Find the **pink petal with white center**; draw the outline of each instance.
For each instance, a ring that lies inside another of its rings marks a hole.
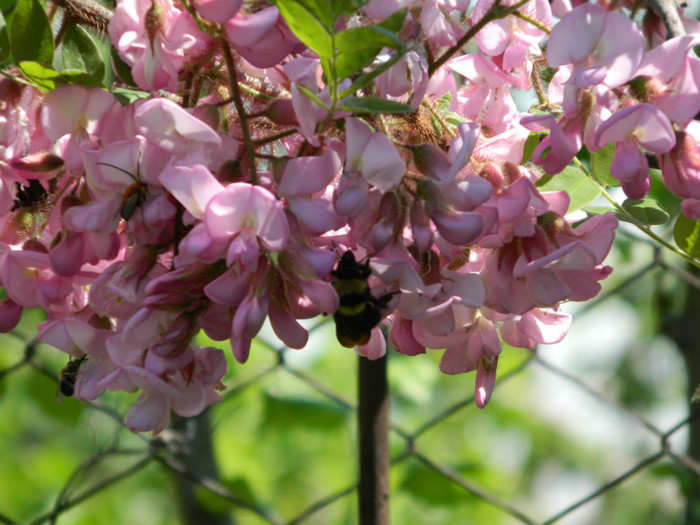
[[[676,141],[673,128],[667,117],[658,109],[650,104],[642,103],[633,106],[629,106],[617,112],[599,126],[594,139],[596,146],[600,148],[612,142],[625,142],[634,140],[646,149],[655,153],[665,153],[672,149]]]
[[[539,343],[546,344],[552,344],[560,342],[566,335],[570,327],[572,320],[572,316],[568,314],[560,313],[551,310],[547,310],[536,308],[524,314],[517,324],[517,328],[529,337]]]
[[[195,217],[201,219],[207,204],[215,195],[221,192],[224,188],[205,166],[199,164],[191,167],[175,166],[170,168],[163,172],[160,177],[161,184]]]
[[[159,98],[149,100],[140,105],[134,115],[135,126],[149,140],[169,151],[175,151],[182,147],[188,147],[192,142],[221,145],[221,139],[215,130],[177,104],[166,99]]]
[[[110,93],[102,89],[95,88],[91,89],[75,84],[69,84],[57,88],[49,92],[44,99],[41,110],[41,121],[44,132],[48,138],[54,141],[66,134],[75,132],[79,129],[86,129],[90,134],[94,131],[100,120],[111,107],[117,103],[116,98]]]
[[[289,236],[289,226],[283,210],[274,195],[264,188],[246,183],[233,183],[211,199],[204,213],[204,223],[210,236],[215,240],[228,238],[243,230],[252,231],[257,235],[264,246],[271,250],[281,250],[287,243]]]

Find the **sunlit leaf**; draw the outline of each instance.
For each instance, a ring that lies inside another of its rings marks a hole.
[[[693,220],[687,217],[683,214],[680,214],[677,219],[673,231],[674,239],[678,247],[687,254],[694,259],[700,260],[700,221]]]
[[[48,91],[65,84],[79,84],[89,87],[100,87],[102,83],[83,71],[73,70],[66,70],[58,72],[50,68],[45,67],[36,62],[30,61],[25,61],[20,63],[19,70],[25,78],[39,89],[43,91]]]
[[[594,182],[579,168],[569,166],[560,173],[555,175],[544,175],[537,183],[538,189],[542,192],[565,191],[570,195],[570,204],[568,209],[568,213],[581,209],[592,202],[601,194],[601,190],[598,185]]]
[[[627,199],[622,203],[622,207],[632,215],[636,219],[645,225],[658,225],[667,223],[670,218],[669,214],[660,203],[648,197],[637,200],[633,200]]]
[[[336,73],[339,80],[349,77],[371,62],[384,47],[398,48],[402,45],[396,36],[385,30],[380,31],[378,27],[370,26],[361,27],[348,29],[340,32],[335,36],[335,42],[337,54],[336,61]]]
[[[53,38],[50,23],[42,6],[38,0],[18,0],[11,23],[10,32],[10,46],[14,63],[18,64],[23,61],[35,61],[45,65],[51,65],[54,51]]]
[[[612,186],[616,187],[620,186],[620,181],[610,174],[610,166],[614,156],[616,148],[615,144],[613,143],[607,145],[603,148],[593,152],[591,155],[591,174],[599,183],[605,186]]]
[[[332,14],[326,14],[323,9],[316,4],[326,4],[328,2],[308,0],[303,1],[297,0],[277,0],[277,6],[295,36],[321,57],[333,57],[333,47],[331,35],[334,30]]]

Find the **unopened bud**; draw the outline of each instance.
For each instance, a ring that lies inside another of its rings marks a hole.
[[[12,167],[16,169],[32,173],[53,171],[62,167],[64,163],[62,158],[49,152],[37,152],[21,158],[13,159],[11,162]]]

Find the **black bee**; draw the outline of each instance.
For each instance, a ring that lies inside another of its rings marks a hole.
[[[120,210],[120,214],[122,218],[128,221],[134,213],[145,201],[147,197],[147,186],[141,182],[136,182],[126,188]]]
[[[120,209],[120,214],[122,218],[128,221],[139,207],[146,201],[148,188],[146,184],[142,182],[139,175],[135,176],[129,172],[117,166],[105,163],[98,162],[97,165],[109,166],[130,176],[135,181],[125,189]]]
[[[59,372],[59,394],[68,397],[72,397],[74,393],[75,385],[79,371],[84,362],[87,358],[87,355],[74,360],[70,360],[66,366]]]
[[[340,298],[340,306],[334,314],[334,320],[336,324],[336,336],[342,345],[349,348],[365,344],[369,341],[372,329],[378,325],[382,317],[381,309],[386,308],[393,294],[389,293],[377,298],[372,295],[367,280],[371,273],[368,260],[363,263],[358,263],[352,251],[348,250],[341,257],[335,270],[330,273],[336,280],[331,284]]]

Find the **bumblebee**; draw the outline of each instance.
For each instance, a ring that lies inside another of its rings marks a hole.
[[[118,170],[126,174],[134,180],[134,183],[130,185],[125,189],[120,209],[120,214],[123,219],[128,221],[139,207],[143,205],[147,198],[148,192],[148,188],[146,184],[142,182],[139,173],[136,177],[131,173],[117,166],[105,163],[98,162],[97,165],[108,166]]]
[[[369,341],[372,329],[378,325],[382,317],[382,309],[386,308],[393,295],[391,293],[378,297],[373,296],[367,281],[371,273],[369,266],[369,260],[363,263],[358,263],[352,251],[348,250],[341,257],[336,268],[330,273],[336,280],[331,284],[340,298],[340,306],[333,316],[336,324],[336,335],[342,346],[350,348],[365,344]]]
[[[125,191],[120,210],[120,214],[122,218],[128,221],[132,216],[138,207],[139,208],[144,203],[147,197],[147,186],[143,183],[139,181],[127,187]]]
[[[87,355],[74,360],[70,360],[66,366],[59,372],[59,393],[61,396],[72,397],[74,393],[76,380],[81,367],[87,359]]]

